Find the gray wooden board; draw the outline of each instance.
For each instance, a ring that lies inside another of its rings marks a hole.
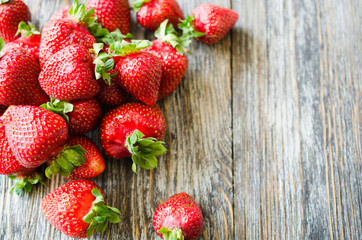
[[[132,173],[130,160],[117,161],[107,158],[107,170],[94,181],[104,189],[108,204],[121,209],[121,223],[110,226],[103,235],[97,234],[91,239],[157,239],[151,223],[153,212],[158,205],[176,192],[187,191],[200,204],[204,217],[204,229],[201,239],[361,239],[362,232],[361,115],[361,69],[361,33],[362,3],[358,1],[306,0],[302,1],[278,0],[261,1],[239,0],[178,0],[185,14],[190,14],[195,7],[206,2],[232,8],[239,13],[240,18],[233,30],[218,44],[209,47],[195,41],[190,48],[193,55],[189,55],[189,69],[184,79],[174,93],[159,103],[167,120],[167,131],[165,139],[168,150],[167,154],[159,159],[159,167],[151,172],[142,170],[136,175]],[[66,182],[62,177],[54,177],[47,187],[38,187],[28,195],[7,194],[13,182],[4,177],[0,177],[0,239],[70,239],[50,225],[43,216],[40,205],[41,199],[52,190]],[[35,25],[42,27],[54,12],[72,1],[48,0],[27,0]],[[143,31],[136,23],[133,13],[132,32],[137,39],[151,38],[152,33]],[[98,134],[95,130],[89,136],[98,140]]]

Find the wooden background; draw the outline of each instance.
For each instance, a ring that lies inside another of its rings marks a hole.
[[[184,191],[192,195],[201,208],[204,216],[204,229],[201,239],[362,239],[362,148],[361,140],[362,118],[361,101],[362,73],[362,0],[178,0],[185,14],[190,14],[196,6],[208,2],[234,9],[241,16],[233,29],[218,45],[206,46],[195,41],[191,47],[190,66],[185,78],[175,92],[165,100],[159,103],[167,120],[168,128],[165,140],[169,152],[159,159],[159,167],[153,171],[139,171],[138,175],[132,174],[130,160],[118,161],[108,159],[106,172],[94,180],[105,190],[109,204],[122,210],[121,223],[109,227],[103,235],[98,234],[92,239],[157,239],[152,224],[152,218],[155,208],[173,194]],[[22,240],[69,239],[51,226],[43,216],[40,205],[41,198],[66,181],[60,177],[53,178],[49,188],[39,187],[26,196],[8,195],[12,183],[4,175],[0,180],[0,239]],[[31,10],[34,24],[42,27],[54,12],[70,2],[66,0],[25,0]],[[145,33],[133,20],[132,33],[138,38],[151,38],[152,33]],[[97,139],[97,131],[91,134]]]

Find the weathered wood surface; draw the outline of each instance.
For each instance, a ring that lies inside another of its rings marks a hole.
[[[105,190],[109,204],[122,210],[121,223],[109,227],[103,235],[98,234],[92,239],[156,239],[152,224],[153,210],[175,192],[187,191],[200,205],[204,215],[204,231],[201,239],[362,239],[362,148],[361,141],[362,33],[361,29],[362,1],[306,0],[302,1],[280,0],[259,1],[251,0],[178,0],[185,13],[190,14],[197,5],[208,2],[232,8],[239,13],[240,18],[236,26],[226,38],[214,46],[206,46],[195,42],[191,48],[193,55],[188,57],[190,65],[187,75],[175,93],[160,103],[169,127],[165,139],[169,152],[159,160],[159,167],[153,171],[139,171],[138,175],[132,174],[130,161],[117,161],[108,159],[106,172],[94,180]],[[40,187],[27,196],[8,195],[12,182],[5,177],[0,177],[0,239],[69,239],[52,227],[45,219],[41,212],[40,201],[50,191],[65,182],[63,178],[55,177],[48,188]],[[36,25],[42,27],[55,11],[71,2],[66,0],[27,0]],[[132,32],[138,38],[150,38],[153,34],[145,33],[133,21]],[[97,139],[97,131],[91,134]]]

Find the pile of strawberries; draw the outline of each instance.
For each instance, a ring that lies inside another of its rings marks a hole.
[[[127,0],[88,0],[80,5],[77,1],[54,14],[41,33],[30,23],[31,15],[27,6],[20,0],[0,0],[0,93],[1,115],[0,122],[0,173],[17,180],[11,191],[29,193],[35,183],[45,183],[44,175],[49,178],[53,175],[60,174],[71,181],[49,193],[42,201],[43,213],[50,223],[70,237],[79,238],[89,237],[96,232],[104,232],[108,223],[116,223],[120,221],[118,209],[105,205],[103,190],[90,180],[105,170],[105,162],[100,151],[91,139],[82,134],[98,128],[103,152],[114,159],[131,158],[133,162],[132,169],[137,174],[137,167],[152,169],[157,167],[157,157],[167,152],[162,141],[166,131],[166,123],[163,115],[156,103],[173,92],[183,78],[188,68],[187,49],[193,38],[208,45],[216,43],[229,31],[238,19],[238,14],[229,9],[207,4],[197,7],[191,15],[185,17],[176,0],[135,0],[131,5],[137,16],[137,20],[142,27],[155,32],[156,40],[133,40],[130,31],[130,7]],[[163,239],[195,239],[202,233],[203,221],[201,210],[189,195],[182,193],[173,196],[156,209],[153,220],[155,230]]]

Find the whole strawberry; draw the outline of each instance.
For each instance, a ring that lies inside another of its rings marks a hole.
[[[157,207],[153,217],[153,225],[156,232],[160,236],[164,239],[168,239],[193,240],[197,238],[201,235],[203,228],[203,218],[202,213],[199,207],[195,201],[186,193],[180,193],[173,196],[164,203]]]
[[[96,232],[104,232],[109,222],[112,223],[116,223],[120,221],[119,215],[120,211],[118,209],[105,205],[104,194],[102,190],[93,182],[88,180],[76,180],[67,183],[54,190],[42,199],[42,211],[47,220],[56,228],[68,236],[74,238],[88,238]]]
[[[127,103],[107,113],[101,122],[100,131],[100,139],[104,152],[109,156],[116,159],[132,156],[133,163],[132,168],[135,173],[136,171],[137,165],[146,169],[152,169],[158,166],[156,156],[164,154],[166,150],[161,141],[165,135],[166,129],[166,123],[161,111],[157,105],[150,106],[140,103]]]
[[[31,21],[31,16],[30,12],[28,8],[23,1],[19,0],[1,0],[0,3],[0,37],[2,37],[6,43],[13,41],[17,38],[16,35],[18,28],[19,23],[22,21],[26,22]]]
[[[221,7],[211,4],[204,4],[197,7],[193,12],[191,16],[187,16],[185,20],[180,24],[179,23],[179,28],[196,38],[197,40],[206,44],[212,44],[216,43],[221,40],[234,25],[238,18],[238,14],[234,11],[230,9]]]
[[[155,31],[160,25],[164,20],[168,19],[174,26],[176,28],[178,23],[180,22],[180,19],[184,19],[183,13],[179,5],[176,0],[137,0],[133,2],[133,8],[137,13],[137,19],[141,26],[149,30]]]
[[[118,28],[124,35],[130,32],[130,12],[128,0],[87,0],[86,6],[90,8],[94,8],[95,14],[99,18],[97,19],[102,25],[102,26],[110,31],[114,31]]]
[[[4,41],[0,37],[0,104],[7,106],[25,104],[38,106],[48,101],[49,98],[39,85],[38,78],[40,71],[40,67],[36,59],[23,48],[17,44],[11,43],[4,45]]]
[[[70,134],[79,134],[88,132],[94,130],[98,125],[102,115],[102,111],[100,106],[96,99],[87,99],[89,100],[84,100],[72,101],[71,104],[73,104],[73,111],[68,113],[69,119],[69,126],[68,124]]]
[[[22,21],[19,25],[17,35],[21,34],[20,38],[19,38],[12,42],[18,44],[29,52],[35,59],[39,60],[39,48],[41,39],[40,32],[35,28],[33,24],[29,22],[28,24]]]

